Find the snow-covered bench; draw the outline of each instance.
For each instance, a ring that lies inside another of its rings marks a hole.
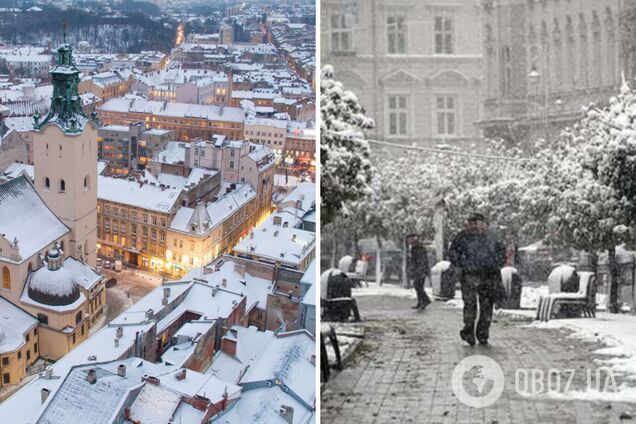
[[[561,292],[548,294],[540,297],[537,308],[536,320],[547,321],[561,315],[570,316],[574,316],[595,317],[596,307],[596,276],[591,272],[579,272],[579,288],[578,292],[566,293]]]

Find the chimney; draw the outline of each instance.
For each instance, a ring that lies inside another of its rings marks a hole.
[[[292,424],[293,424],[293,419],[294,411],[293,407],[285,405],[281,405],[279,412],[281,416],[287,423]]]
[[[87,380],[91,385],[95,384],[97,380],[95,368],[90,368],[87,373]]]
[[[187,369],[183,368],[175,375],[176,379],[180,381],[185,379],[186,377],[186,370]]]
[[[119,338],[115,338],[114,341],[114,347],[117,347],[115,348],[119,347]]]
[[[273,219],[273,225],[277,226],[281,226],[282,224],[282,217],[278,216],[274,216]]]
[[[154,310],[152,309],[148,309],[145,314],[145,317],[146,321],[149,321],[153,319],[154,314]]]
[[[163,290],[163,297],[165,298],[169,298],[170,296],[171,291],[170,287],[164,287]]]
[[[221,340],[221,351],[228,355],[228,356],[232,357],[236,356],[237,345],[237,341],[233,339],[231,339],[227,337],[223,337]]]
[[[116,336],[118,339],[123,337],[123,327],[118,327],[116,330]]]
[[[296,234],[293,234],[292,237],[292,242],[295,242],[296,240]]]
[[[219,286],[217,285],[212,288],[212,297],[216,296],[217,293],[219,289]]]
[[[222,285],[223,287],[227,287],[227,280],[228,279],[224,278],[222,280]]]
[[[47,366],[45,370],[45,376],[47,379],[51,379],[53,374],[53,370],[51,366]]]
[[[127,376],[126,375],[126,366],[122,364],[120,364],[117,369],[117,372],[118,376],[123,377]]]
[[[50,389],[46,388],[42,388],[41,391],[41,403],[43,404],[47,399],[50,394]]]

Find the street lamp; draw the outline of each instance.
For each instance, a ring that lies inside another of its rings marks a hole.
[[[549,84],[546,77],[544,80],[544,106],[543,104],[544,112],[544,123],[543,121],[544,129],[544,138],[547,142],[549,134]],[[531,69],[527,76],[532,85],[537,85],[542,76],[534,64],[533,64]],[[531,102],[533,103],[540,104],[537,102]],[[538,88],[537,93],[538,95],[539,90]],[[527,103],[530,103],[529,99]]]

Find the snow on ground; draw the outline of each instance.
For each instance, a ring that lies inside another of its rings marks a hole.
[[[526,327],[545,329],[567,329],[573,332],[569,337],[581,339],[586,341],[602,343],[605,347],[592,352],[604,358],[595,360],[599,367],[606,367],[612,370],[615,376],[621,375],[625,382],[617,386],[618,391],[614,392],[611,385],[604,391],[601,383],[601,390],[592,390],[584,392],[570,392],[563,394],[550,393],[545,396],[555,399],[580,400],[598,400],[622,402],[635,402],[636,396],[636,316],[621,314],[612,314],[601,312],[595,318],[569,319],[558,319],[547,322],[533,322]]]
[[[406,298],[416,299],[416,295],[414,289],[406,289],[401,286],[392,284],[388,285],[383,285],[381,286],[373,282],[369,282],[368,287],[356,288],[352,289],[352,297],[369,296],[390,296]],[[431,294],[430,289],[427,287],[427,293]]]

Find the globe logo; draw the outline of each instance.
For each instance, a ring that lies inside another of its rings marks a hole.
[[[454,369],[452,376],[452,388],[455,395],[459,401],[468,406],[474,408],[482,408],[487,407],[495,403],[500,397],[504,390],[505,379],[503,371],[497,362],[487,356],[479,355],[472,355],[461,360]]]

